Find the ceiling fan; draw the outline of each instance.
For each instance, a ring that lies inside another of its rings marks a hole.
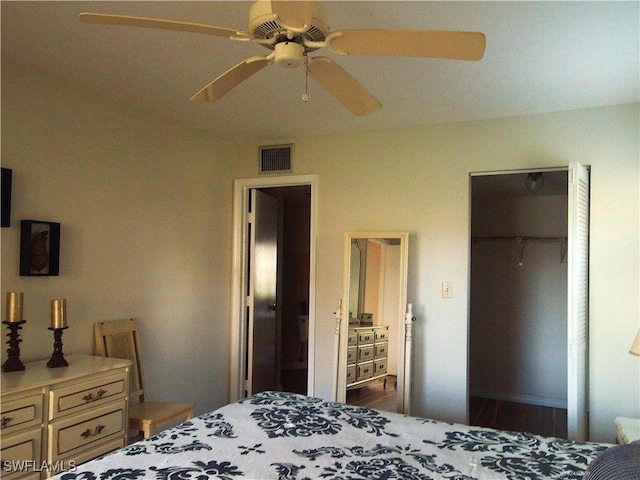
[[[272,63],[289,68],[304,67],[308,75],[317,82],[355,115],[364,115],[379,109],[381,105],[360,83],[329,57],[317,56],[310,58],[308,54],[325,47],[340,55],[375,55],[421,57],[461,60],[481,60],[485,49],[485,37],[483,33],[457,31],[372,29],[366,30],[343,30],[330,32],[324,20],[324,12],[320,5],[311,1],[292,1],[260,0],[252,5],[249,11],[248,31],[186,22],[109,14],[81,13],[78,18],[85,23],[153,28],[197,33],[225,37],[232,40],[258,43],[273,51],[267,55],[249,57],[225,72],[192,96],[191,101],[216,101],[240,83]],[[309,100],[306,91],[302,100]]]

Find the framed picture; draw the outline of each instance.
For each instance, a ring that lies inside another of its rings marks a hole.
[[[12,170],[7,168],[1,167],[1,189],[0,193],[1,197],[1,227],[10,227],[11,202],[12,194]]]
[[[30,220],[21,220],[21,229],[20,266],[20,276],[59,276],[60,227],[60,223]]]

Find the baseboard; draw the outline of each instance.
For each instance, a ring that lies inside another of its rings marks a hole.
[[[567,403],[566,399],[544,397],[520,394],[509,392],[500,392],[485,390],[471,390],[471,396],[519,403],[540,406],[563,409],[567,409]]]

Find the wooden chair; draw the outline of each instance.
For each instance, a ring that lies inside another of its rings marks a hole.
[[[160,427],[188,420],[193,416],[194,404],[190,403],[150,402],[145,400],[140,357],[140,345],[136,318],[130,319],[104,321],[94,323],[94,329],[96,344],[96,354],[100,356],[129,359],[134,363],[131,368],[130,399],[135,403],[130,403],[129,410],[130,428],[138,431],[143,438],[147,438],[153,435]]]

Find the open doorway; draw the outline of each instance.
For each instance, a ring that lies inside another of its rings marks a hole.
[[[259,383],[253,373],[253,357],[266,351],[272,352],[261,357],[259,368],[273,374],[272,388],[294,390],[313,395],[315,304],[315,211],[316,176],[312,175],[292,175],[235,180],[234,185],[234,233],[229,400],[234,401],[253,393],[253,383]],[[254,288],[261,284],[253,278],[262,248],[254,248],[255,229],[263,222],[254,217],[261,215],[253,211],[255,197],[266,197],[277,202],[275,213],[271,212],[266,223],[276,228],[276,256],[277,268],[270,268],[277,276],[274,300],[266,303],[260,312],[256,310]],[[262,350],[251,342],[261,341],[267,336],[270,343]],[[263,321],[268,311],[274,313],[274,326]],[[289,373],[284,370],[296,370],[296,384],[292,386]],[[267,356],[272,364],[265,368]],[[270,335],[262,335],[262,330],[267,330]]]
[[[568,305],[568,172],[564,170],[475,176],[471,180],[471,265],[469,363],[469,420],[471,424],[515,431],[526,431],[543,435],[567,438],[568,344],[567,331]]]
[[[289,392],[307,394],[308,372],[309,304],[310,225],[311,206],[311,185],[261,188],[260,191],[277,200],[277,258],[277,290],[276,354],[275,363],[277,383],[277,389]]]

